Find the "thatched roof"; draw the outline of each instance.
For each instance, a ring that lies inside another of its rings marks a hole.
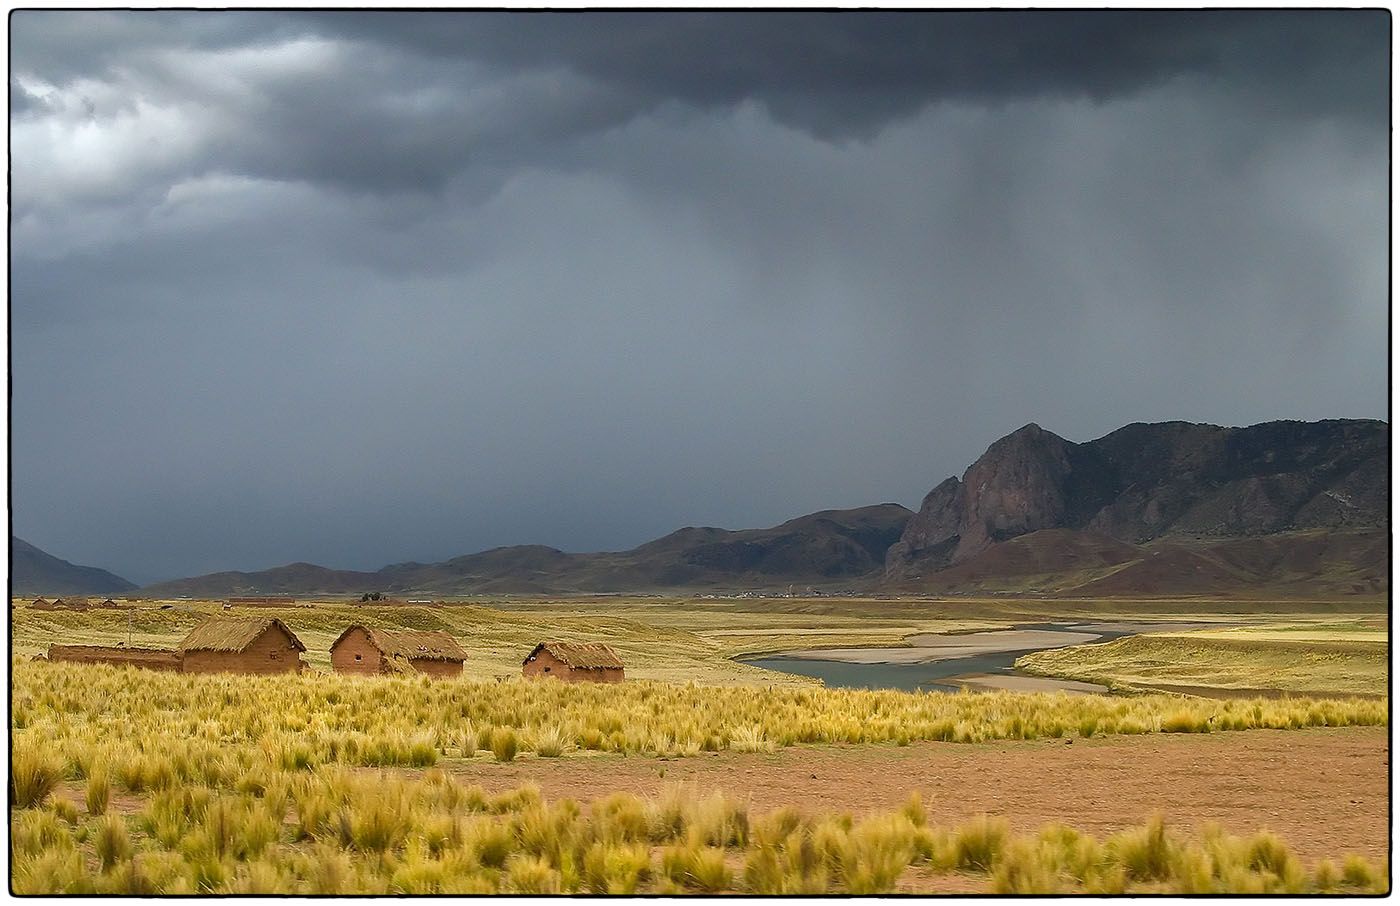
[[[291,630],[280,620],[275,618],[257,619],[243,619],[211,618],[197,626],[186,636],[179,646],[179,651],[204,651],[237,652],[245,649],[268,630],[275,627],[285,633],[298,651],[306,651],[305,647]]]
[[[387,657],[394,658],[463,661],[468,655],[448,633],[440,631],[394,630],[373,629],[357,624],[347,628],[332,645],[332,650],[351,632],[358,629],[364,631],[373,645]]]
[[[604,643],[574,643],[553,641],[541,643],[534,648],[524,662],[526,663],[542,650],[547,651],[560,662],[577,669],[592,669],[623,668],[624,664],[613,650]]]
[[[29,606],[33,608],[46,609],[51,606],[49,602],[42,597],[38,597],[31,602]]]

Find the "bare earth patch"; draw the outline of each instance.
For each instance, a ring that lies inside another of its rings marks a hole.
[[[1156,811],[1183,832],[1213,820],[1232,833],[1247,834],[1266,826],[1281,836],[1306,863],[1352,851],[1379,860],[1388,854],[1388,728],[1264,730],[1193,735],[1163,734],[1083,740],[1049,740],[971,744],[927,742],[898,746],[796,747],[769,754],[730,752],[680,759],[599,756],[520,760],[505,764],[477,760],[443,762],[460,780],[479,784],[492,793],[534,781],[547,798],[596,799],[621,790],[650,796],[675,783],[694,784],[700,794],[719,789],[749,800],[758,811],[794,805],[808,811],[863,811],[898,807],[917,789],[925,799],[931,822],[956,823],[982,813],[1005,816],[1015,831],[1032,832],[1056,820],[1100,837],[1139,824]]]

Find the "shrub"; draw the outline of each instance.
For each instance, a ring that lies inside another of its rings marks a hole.
[[[911,824],[923,828],[927,823],[927,812],[919,792],[914,791],[901,809],[901,813],[907,817]]]
[[[557,726],[552,726],[537,731],[534,736],[534,748],[539,757],[559,757],[570,745],[569,736]]]
[[[730,889],[732,882],[732,875],[725,861],[725,850],[721,848],[707,847],[690,844],[665,849],[662,854],[662,867],[664,875],[685,889],[709,893],[716,893]]]
[[[767,738],[762,727],[756,725],[737,728],[731,735],[730,748],[740,752],[754,752],[771,751],[776,748],[775,743]]]
[[[1173,713],[1162,720],[1161,731],[1165,733],[1196,733],[1209,731],[1209,724],[1198,715],[1184,710]]]
[[[992,876],[992,888],[995,893],[1020,895],[1029,894],[1047,895],[1063,892],[1063,887],[1054,858],[1028,840],[1018,839],[1009,844],[998,860]]]
[[[600,841],[589,847],[583,859],[584,879],[591,893],[618,895],[630,895],[636,893],[639,885],[649,874],[650,861],[646,846],[634,843],[615,843]]]
[[[848,838],[848,845],[840,851],[839,872],[847,891],[856,895],[883,893],[891,891],[899,877],[916,856],[913,841],[915,827],[902,815],[869,818],[853,829]]]
[[[79,823],[77,805],[70,800],[65,798],[54,798],[52,802],[52,810],[54,815],[70,825],[75,826]]]
[[[38,806],[45,801],[62,778],[64,769],[62,761],[50,750],[33,742],[26,736],[15,739],[11,752],[10,793],[12,802],[19,808],[23,809]]]
[[[509,892],[523,894],[557,894],[561,892],[561,881],[559,872],[554,869],[547,860],[540,857],[517,854],[510,857],[506,864],[506,885]]]
[[[131,859],[133,848],[125,821],[116,815],[106,815],[99,821],[94,842],[96,853],[104,871],[109,871],[117,864]]]
[[[85,802],[88,813],[94,816],[99,816],[105,814],[110,802],[110,782],[105,765],[92,767],[88,775],[85,793]]]
[[[461,758],[472,758],[478,748],[478,740],[477,731],[469,723],[461,731],[458,736],[458,743],[460,750]]]
[[[477,819],[464,828],[462,834],[464,847],[473,852],[482,865],[493,868],[502,868],[515,846],[516,842],[508,827],[497,821],[486,819]]]
[[[1342,883],[1349,887],[1368,890],[1379,886],[1381,879],[1374,868],[1367,860],[1351,853],[1344,858],[1342,868]]]
[[[1109,841],[1109,849],[1131,879],[1142,881],[1166,880],[1170,878],[1173,858],[1176,846],[1167,833],[1162,819],[1159,815],[1151,818],[1145,826],[1120,833]]]
[[[1279,837],[1269,831],[1261,831],[1251,838],[1248,845],[1247,858],[1250,869],[1257,871],[1268,871],[1280,876],[1283,876],[1292,856],[1287,847]]]
[[[1008,826],[1004,819],[993,819],[984,814],[957,830],[954,841],[957,868],[989,871],[1005,844],[1009,834]]]
[[[384,853],[401,845],[409,829],[408,803],[395,790],[382,795],[365,797],[365,801],[353,805],[341,813],[342,840],[347,840],[357,851],[373,853]]]
[[[1314,878],[1315,888],[1321,893],[1333,892],[1339,886],[1341,879],[1340,872],[1335,862],[1329,859],[1324,859],[1317,865]]]
[[[492,731],[490,739],[490,748],[498,762],[509,762],[515,759],[518,749],[518,742],[516,734],[512,728],[502,727]]]

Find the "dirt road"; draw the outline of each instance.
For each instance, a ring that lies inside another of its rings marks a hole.
[[[749,800],[758,811],[792,804],[809,811],[861,811],[896,807],[918,789],[936,822],[957,822],[983,812],[1005,816],[1016,830],[1032,831],[1053,820],[1102,836],[1140,822],[1159,810],[1171,825],[1189,829],[1214,820],[1236,834],[1266,827],[1281,835],[1306,862],[1354,851],[1376,860],[1388,855],[1388,732],[1386,727],[1177,735],[1172,734],[1066,741],[999,742],[973,745],[931,742],[897,746],[841,746],[788,748],[771,754],[725,753],[682,759],[606,756],[522,760],[507,764],[478,761],[443,764],[459,778],[494,791],[534,781],[548,798],[591,799],[621,790],[651,796],[674,782],[693,783],[702,794],[718,788]]]

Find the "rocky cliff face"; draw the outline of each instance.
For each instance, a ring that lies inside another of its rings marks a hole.
[[[1388,525],[1389,426],[1382,421],[1271,422],[1242,429],[1176,422],[1130,425],[1092,442],[1075,444],[1031,424],[997,441],[959,478],[949,478],[932,490],[886,557],[886,578],[896,580],[926,574],[963,562],[999,543],[1042,529],[1076,529],[1135,545],[1163,537],[1240,537],[1316,528],[1382,528]]]

